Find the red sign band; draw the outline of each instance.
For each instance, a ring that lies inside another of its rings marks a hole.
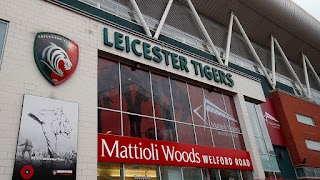
[[[98,162],[105,162],[120,163],[141,164],[163,165],[174,166],[186,166],[210,168],[222,168],[244,170],[253,170],[250,154],[246,151],[225,149],[226,148],[218,148],[178,143],[163,141],[159,141],[147,139],[135,138],[102,134],[98,134]]]

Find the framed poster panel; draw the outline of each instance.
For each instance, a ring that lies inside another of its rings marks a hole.
[[[76,103],[64,101],[29,95],[24,95],[24,99],[23,104],[19,135],[17,144],[13,176],[12,180],[22,180],[26,179],[35,180],[51,179],[68,180],[75,180],[76,176],[77,152],[77,139],[78,117],[78,104]]]

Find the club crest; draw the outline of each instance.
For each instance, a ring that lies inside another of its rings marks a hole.
[[[78,45],[72,41],[65,37],[57,34],[51,33],[42,32],[37,34],[35,39],[34,46],[34,54],[36,63],[40,71],[47,80],[53,85],[58,85],[65,81],[73,74],[77,66],[79,54]]]

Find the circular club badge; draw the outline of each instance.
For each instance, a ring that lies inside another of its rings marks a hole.
[[[34,174],[34,170],[32,166],[30,165],[26,165],[21,169],[20,173],[23,179],[28,179],[32,178],[32,177]]]

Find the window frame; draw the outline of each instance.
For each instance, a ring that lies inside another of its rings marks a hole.
[[[308,116],[297,113],[296,114],[296,118],[299,123],[311,126],[316,127],[316,125],[314,119]],[[309,124],[302,121],[301,118],[299,121],[299,117],[311,119],[309,120],[313,120],[312,121],[313,124]]]
[[[5,48],[6,42],[9,26],[9,22],[4,20],[0,19],[0,23],[2,23],[6,25],[5,30],[4,39],[2,47],[2,51],[0,53],[0,70],[1,70],[3,59],[4,52]]]
[[[305,142],[308,150],[319,151],[320,151],[320,142],[309,139],[305,139]],[[313,143],[317,143],[319,145],[319,149],[310,149],[308,146],[307,141],[311,142],[310,141]]]

